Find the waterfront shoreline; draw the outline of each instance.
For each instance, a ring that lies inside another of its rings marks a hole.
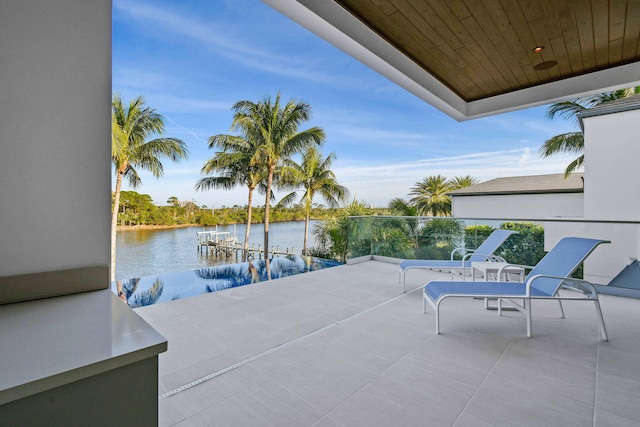
[[[127,231],[150,230],[155,230],[172,229],[181,228],[196,227],[200,227],[200,224],[185,224],[163,225],[143,225],[139,225],[117,226],[115,231]]]
[[[150,229],[151,225],[140,227],[127,227],[126,231],[117,231],[116,272],[116,279],[128,279],[152,275],[211,267],[217,265],[236,263],[235,257],[217,256],[197,250],[197,237],[196,232],[204,229],[202,225],[184,225],[167,227],[160,225],[158,229]],[[304,222],[293,221],[272,223],[270,231],[270,246],[285,248],[301,248],[303,242]],[[252,231],[248,245],[257,247],[263,243],[263,224],[252,224]],[[219,232],[230,232],[235,236],[244,236],[245,224],[218,226]],[[308,246],[312,247],[315,243],[314,235],[310,233]],[[207,226],[206,229],[213,230],[216,226]]]
[[[137,225],[117,226],[115,231],[128,231],[151,230],[156,230],[173,229],[195,227],[216,227],[216,225],[188,224],[159,225],[148,225]],[[298,222],[296,223],[304,222],[304,220],[289,220],[285,221],[276,221],[269,223],[272,224],[284,223],[293,222]],[[245,225],[245,223],[232,223],[228,224],[219,224],[219,226],[224,226]],[[264,223],[256,223],[252,222],[251,226],[256,225],[260,225]],[[321,221],[323,220],[311,218],[311,221]]]

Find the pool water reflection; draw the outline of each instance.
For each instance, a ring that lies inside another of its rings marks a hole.
[[[270,280],[341,265],[341,263],[335,261],[312,257],[293,255],[279,257],[275,257],[269,261],[269,269],[265,260],[256,260],[233,264],[215,266],[184,271],[145,276],[138,278],[117,281],[112,284],[112,291],[133,308],[159,303],[250,284]]]

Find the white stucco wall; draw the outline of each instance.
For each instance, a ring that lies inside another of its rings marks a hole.
[[[635,124],[640,122],[640,110],[634,110],[583,118],[585,141],[585,175],[584,202],[585,220],[640,221],[640,168],[637,163],[640,158],[640,141]],[[640,226],[633,224],[592,223],[582,228],[581,232],[587,237],[606,238],[613,243],[596,251],[585,263],[585,278],[590,278],[596,282],[606,284],[622,270],[631,260],[640,258]],[[564,224],[563,233],[571,232],[576,228]]]
[[[592,117],[583,118],[585,141],[585,217],[590,219],[627,220],[640,221],[640,134],[636,126],[640,121],[640,109]]]
[[[559,216],[570,217],[583,217],[583,193],[564,193],[562,194],[538,194],[504,195],[468,196],[457,196],[453,197],[452,211],[454,216],[464,218],[526,219],[540,219]]]
[[[631,224],[624,224],[580,222],[576,223],[545,223],[545,250],[550,250],[562,237],[574,236],[607,240],[612,243],[600,245],[587,259],[584,264],[584,279],[597,284],[608,284],[633,258],[637,258],[640,233],[640,226]]]
[[[640,144],[633,124],[640,120],[640,110],[632,110],[583,118],[585,142],[584,203],[584,223],[545,223],[545,249],[551,249],[560,238],[567,236],[578,236],[611,240],[611,244],[600,246],[586,261],[584,267],[585,279],[601,284],[606,284],[622,270],[631,260],[640,258],[640,226],[636,224],[614,222],[640,221],[640,169],[637,165],[640,154]]]
[[[0,6],[0,167],[0,276],[94,266],[108,266],[110,259],[110,122],[111,86],[111,2],[107,0],[3,0]]]

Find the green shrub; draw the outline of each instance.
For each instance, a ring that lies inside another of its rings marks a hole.
[[[502,224],[500,228],[519,232],[509,237],[494,254],[501,256],[506,259],[509,263],[534,266],[545,256],[544,245],[544,228],[536,223],[526,222],[507,222]]]
[[[458,220],[450,218],[435,218],[426,223],[419,231],[417,239],[418,245],[415,256],[419,259],[450,259],[451,252],[456,248],[464,244],[464,228],[462,222]]]
[[[494,227],[487,225],[472,225],[465,227],[464,247],[468,249],[475,249],[483,243],[486,239],[495,229]]]

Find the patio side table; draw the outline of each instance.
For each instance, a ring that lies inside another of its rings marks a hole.
[[[475,281],[477,271],[484,277],[484,281],[502,281],[500,280],[511,281],[511,275],[518,275],[519,282],[524,281],[525,273],[524,267],[516,266],[508,266],[508,263],[502,262],[472,262],[471,265],[472,280]],[[485,304],[485,308],[489,310],[497,310],[498,306],[490,306],[488,298],[484,298]],[[501,310],[513,311],[517,310],[515,307],[503,306]],[[498,273],[502,267],[502,278],[498,277]]]
[[[472,274],[472,280],[475,281],[476,277],[476,271],[478,271],[484,279],[484,281],[502,281],[500,280],[509,281],[512,274],[517,274],[521,283],[524,279],[524,268],[519,266],[511,266],[505,267],[509,263],[499,262],[471,262]],[[497,277],[498,273],[502,267],[503,269],[503,279]],[[491,276],[494,279],[490,279]]]

